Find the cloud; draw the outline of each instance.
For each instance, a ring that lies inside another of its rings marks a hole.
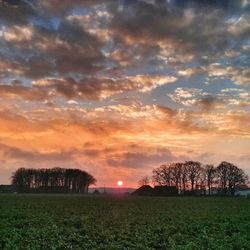
[[[227,89],[222,89],[218,95],[218,99],[219,98],[222,100],[224,100],[224,104],[236,106],[238,106],[242,108],[244,107],[248,107],[250,104],[250,96],[248,92],[244,89],[238,88],[225,88]]]
[[[88,78],[77,81],[72,78],[62,79],[52,79],[54,78],[42,79],[33,81],[33,86],[38,87],[44,90],[51,91],[52,95],[60,95],[69,98],[81,98],[91,100],[97,100],[104,99],[113,95],[125,92],[132,91],[148,92],[157,87],[166,84],[171,83],[176,81],[176,77],[170,76],[137,75],[135,76],[126,76],[123,78],[110,78],[106,77],[98,78]]]
[[[202,109],[202,111],[213,111],[217,109],[225,107],[225,105],[247,107],[249,104],[249,93],[242,89],[238,88],[234,89],[235,88],[228,89],[228,88],[220,90],[220,93],[214,94],[205,92],[201,89],[189,88],[176,88],[173,94],[169,94],[170,98],[175,102],[187,107],[192,107],[196,108],[197,107]]]
[[[168,107],[163,106],[159,105],[158,104],[157,108],[159,111],[165,114],[170,117],[172,117],[176,115],[177,115],[178,111],[170,108]]]
[[[234,20],[228,28],[228,31],[232,34],[237,37],[241,37],[242,38],[247,37],[249,36],[250,28],[249,19],[250,21],[250,15],[244,15],[244,14],[241,16],[236,20]]]
[[[210,64],[210,65],[203,68],[203,69],[207,71],[209,76],[212,77],[218,77],[230,79],[234,84],[239,85],[249,85],[250,83],[250,69],[247,67],[242,67],[226,66],[226,67],[218,63],[214,63],[216,64]]]
[[[74,100],[70,100],[66,102],[71,105],[75,105],[80,104],[76,101]]]
[[[11,60],[11,67],[9,67],[12,77],[19,76],[36,79],[60,76],[71,77],[75,74],[78,79],[86,76],[93,77],[94,72],[106,77],[106,73],[123,75],[123,69],[151,65],[158,68],[169,67],[176,67],[179,76],[186,77],[207,72],[212,76],[219,76],[209,70],[206,65],[213,65],[227,51],[237,50],[240,56],[242,49],[231,47],[232,41],[245,46],[244,42],[249,33],[247,23],[249,16],[241,13],[249,5],[244,1],[239,1],[235,3],[223,1],[190,1],[186,4],[182,1],[136,1],[132,4],[128,1],[119,2],[115,1],[106,1],[102,4],[98,1],[81,1],[77,0],[72,2],[52,0],[54,1],[39,1],[32,3],[25,1],[5,1],[1,9],[6,19],[6,24],[2,31],[6,43],[1,45],[10,51],[9,55],[1,54],[3,60]],[[237,84],[248,84],[249,80],[247,68],[239,67],[230,78]],[[18,19],[13,23],[7,17],[12,7],[23,21]],[[185,64],[198,59],[205,67],[196,67],[190,68]],[[241,17],[229,19],[227,14],[229,10]],[[221,70],[220,76],[232,74],[227,69]],[[86,12],[79,13],[74,10],[86,8]]]
[[[26,87],[22,85],[18,84],[19,85],[7,85],[4,84],[0,85],[0,96],[3,98],[12,98],[10,99],[20,98],[18,97],[25,99],[23,100],[36,101],[42,101],[48,98],[48,94],[45,90],[30,88],[32,87]]]
[[[56,31],[48,27],[32,26],[15,26],[7,28],[3,35],[8,47],[18,52],[16,56],[14,53],[12,60],[12,65],[15,61],[15,67],[20,71],[19,75],[25,76],[27,78],[38,78],[57,74],[82,73],[91,73],[100,70],[103,66],[104,57],[100,51],[102,44],[97,37],[87,32],[75,22],[62,21]]]
[[[85,1],[79,0],[73,0],[69,2],[70,1],[64,0],[55,0],[45,1],[39,0],[39,5],[40,5],[44,8],[50,12],[51,12],[54,14],[59,14],[64,13],[68,11],[73,9],[76,6],[80,8],[89,8],[104,4],[97,0],[83,0]],[[106,4],[113,2],[115,1],[111,0],[106,0],[105,3]]]
[[[223,8],[216,8],[217,5],[203,4],[193,1],[194,4],[190,6],[186,6],[166,4],[164,1],[159,1],[152,4],[144,2],[135,1],[135,3],[133,4],[124,5],[124,6],[121,12],[119,8],[111,10],[114,15],[110,26],[116,31],[116,35],[122,34],[123,39],[128,42],[153,43],[160,41],[164,41],[166,43],[170,43],[175,47],[175,51],[184,53],[188,51],[201,52],[210,51],[211,43],[217,50],[227,45],[226,36],[222,36],[225,26],[224,20],[225,14]],[[205,11],[209,7],[209,12]]]
[[[198,98],[200,98],[205,95],[201,89],[191,88],[176,88],[174,92],[174,94],[169,94],[169,95],[172,100],[185,106],[190,106],[194,105],[197,101]]]
[[[219,99],[215,96],[209,95],[207,95],[201,98],[201,99],[196,101],[196,104],[201,107],[202,110],[205,111],[209,111],[215,108],[224,104],[222,100]]]
[[[51,152],[45,152],[29,151],[15,147],[9,146],[4,144],[0,144],[0,150],[2,157],[7,158],[15,159],[18,160],[22,160],[31,162],[52,161],[54,162],[59,161],[59,162],[68,161],[72,160],[74,152],[75,151],[71,151],[65,152],[67,151]]]
[[[32,6],[33,5],[28,2],[30,1],[16,0],[1,0],[0,3],[1,3],[0,12],[0,20],[1,20],[6,23],[27,23],[28,19],[31,17],[36,15],[36,12]],[[12,17],[14,16],[15,18]]]
[[[156,166],[168,161],[173,161],[175,158],[172,154],[170,150],[166,149],[158,149],[155,153],[143,152],[127,152],[120,155],[113,155],[113,158],[107,160],[107,163],[111,166],[117,167],[122,166],[130,168],[142,168],[149,167],[153,165],[157,165]],[[116,159],[118,158],[119,160]]]
[[[233,72],[232,80],[236,83],[234,84],[241,85],[250,85],[250,69],[248,68],[244,68],[246,69],[238,70],[236,69],[234,73]]]
[[[189,77],[193,75],[201,74],[205,72],[202,68],[189,68],[181,70],[178,71],[178,75],[185,77]]]
[[[0,111],[0,137],[1,141],[0,150],[5,160],[4,166],[9,165],[11,169],[23,166],[28,166],[32,163],[34,167],[49,166],[78,166],[87,169],[99,178],[103,176],[103,171],[113,172],[119,169],[128,177],[137,173],[148,170],[165,162],[182,158],[190,147],[197,152],[203,152],[201,148],[205,138],[216,141],[220,136],[228,138],[250,138],[249,126],[249,116],[246,112],[202,113],[192,111],[176,110],[163,106],[138,106],[116,105],[90,109],[84,109],[80,107],[47,107],[44,111],[41,107],[27,110],[14,107]]]
[[[13,42],[17,43],[28,42],[32,40],[33,32],[33,31],[32,27],[26,26],[27,25],[21,26],[15,25],[11,27],[6,29],[5,30],[3,34],[3,39],[8,42]]]
[[[128,0],[119,1],[113,0],[102,1],[96,0],[72,0],[31,1],[1,0],[0,5],[0,151],[4,156],[1,165],[6,174],[20,166],[47,166],[52,167],[58,164],[64,166],[78,166],[91,171],[101,181],[105,180],[109,184],[120,175],[136,183],[136,177],[166,161],[203,156],[208,152],[215,161],[234,152],[235,158],[246,167],[247,160],[239,157],[246,155],[250,137],[249,124],[249,107],[250,103],[249,88],[250,77],[249,70],[249,1],[206,0],[202,1]]]

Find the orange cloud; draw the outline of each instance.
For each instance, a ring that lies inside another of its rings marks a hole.
[[[17,109],[13,110],[2,110],[0,118],[0,130],[1,154],[5,160],[4,165],[8,164],[11,171],[18,166],[39,166],[72,165],[84,168],[96,174],[97,179],[110,183],[117,177],[113,176],[120,171],[124,177],[134,181],[134,174],[142,175],[143,171],[149,171],[155,166],[167,161],[179,159],[186,159],[191,155],[187,153],[191,146],[197,158],[205,150],[203,140],[207,141],[208,149],[212,151],[212,145],[228,134],[232,138],[250,137],[249,124],[250,120],[247,114],[243,112],[239,113],[211,114],[207,116],[196,113],[185,113],[162,106],[130,106],[115,105],[89,110],[58,108],[49,108],[50,112],[39,112],[35,109],[28,113]],[[104,170],[110,173],[109,178],[103,178]],[[205,138],[209,137],[210,142]]]

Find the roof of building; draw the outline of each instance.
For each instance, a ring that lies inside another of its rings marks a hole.
[[[152,195],[154,191],[154,189],[149,185],[144,185],[142,186],[133,192],[132,195]]]
[[[178,189],[174,186],[156,186],[153,188],[149,185],[143,185],[132,193],[134,195],[151,195],[162,196],[166,196],[177,195],[178,193]]]

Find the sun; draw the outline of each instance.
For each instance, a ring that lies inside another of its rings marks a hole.
[[[118,182],[117,180],[117,184],[120,188],[123,184],[123,181],[119,180]]]

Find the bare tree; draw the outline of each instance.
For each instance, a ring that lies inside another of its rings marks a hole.
[[[227,194],[234,195],[236,187],[238,186],[246,183],[248,179],[248,177],[244,172],[244,171],[233,164],[225,161],[222,161],[217,168],[217,170],[219,181],[220,187],[225,195]]]
[[[211,195],[211,190],[213,183],[214,180],[216,176],[216,170],[214,166],[215,165],[210,164],[206,164],[208,165],[205,165],[204,170],[205,179],[206,181],[206,185],[208,189],[208,194]]]
[[[178,190],[179,194],[181,192],[182,186],[182,175],[183,167],[183,163],[182,163],[176,162],[178,163],[172,163],[170,166],[172,175],[172,179],[174,184]]]
[[[172,172],[170,167],[171,165],[171,163],[166,164],[160,166],[160,167],[153,169],[153,182],[158,184],[159,185],[166,185],[171,186],[172,184]]]
[[[159,185],[175,186],[178,190],[179,194],[182,192],[189,191],[189,190],[193,193],[199,190],[198,194],[205,194],[207,189],[210,196],[211,194],[211,190],[216,184],[220,189],[224,195],[229,194],[234,195],[235,189],[239,186],[247,183],[248,177],[243,170],[228,162],[223,162],[216,168],[210,164],[203,166],[200,162],[194,161],[187,161],[184,163],[179,162],[173,163],[168,163],[160,166],[160,167],[153,169],[153,182]],[[146,182],[142,180],[141,184]]]
[[[150,183],[150,177],[146,175],[147,176],[140,177],[142,178],[138,181],[138,185],[139,187],[145,185],[149,185]]]
[[[182,187],[182,191],[185,193],[187,186],[188,171],[187,166],[183,163],[182,162],[181,169],[181,179]]]
[[[178,190],[180,193],[182,186],[182,178],[184,174],[183,173],[183,163],[176,162],[178,163],[170,163],[166,164],[154,169],[153,172],[153,181],[159,185],[162,185],[175,186]]]
[[[201,163],[196,161],[187,161],[183,164],[185,165],[187,169],[187,174],[189,182],[190,180],[191,187],[191,191],[194,192],[195,183],[196,185],[198,180],[198,179],[200,176],[202,167],[201,169]]]

